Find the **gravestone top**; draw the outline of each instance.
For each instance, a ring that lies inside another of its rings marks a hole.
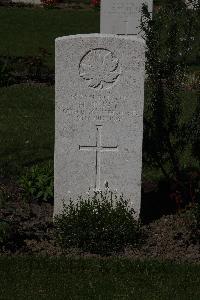
[[[119,34],[130,35],[135,35],[141,32],[140,25],[142,6],[144,4],[146,4],[150,13],[152,13],[153,9],[153,0],[101,0],[101,26],[100,32],[103,33]]]

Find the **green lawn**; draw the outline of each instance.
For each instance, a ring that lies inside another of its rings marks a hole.
[[[114,258],[110,259],[78,258],[52,258],[10,257],[0,257],[0,299],[4,300],[51,299],[55,300],[72,299],[107,299],[129,299],[154,300],[177,299],[194,300],[200,299],[200,266],[188,265],[179,265],[171,263],[160,263],[152,261],[148,262],[139,262],[126,259],[120,259]]]
[[[7,88],[0,88],[0,137],[1,141],[0,152],[1,157],[0,164],[0,170],[2,173],[6,172],[15,173],[22,167],[26,165],[30,165],[53,158],[54,136],[54,87],[35,87],[20,85]]]
[[[54,65],[54,44],[55,38],[65,35],[84,33],[90,33],[99,32],[99,13],[92,10],[90,11],[81,10],[77,11],[70,11],[58,9],[49,9],[37,8],[33,9],[27,8],[1,8],[0,9],[0,55],[22,56],[27,55],[34,55],[38,54],[39,48],[45,48],[52,54],[50,60],[51,64]]]

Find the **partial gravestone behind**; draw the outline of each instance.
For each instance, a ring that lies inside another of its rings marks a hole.
[[[102,34],[89,34],[64,37],[56,39],[56,98],[55,141],[55,196],[54,215],[61,213],[63,206],[62,200],[69,204],[70,197],[74,201],[80,196],[87,195],[88,191],[96,191],[103,190],[108,186],[110,190],[115,191],[119,194],[123,193],[125,198],[130,199],[130,204],[139,216],[140,209],[142,153],[143,119],[144,87],[144,75],[145,45],[143,40],[137,37],[131,37]]]
[[[142,14],[142,8],[143,4],[147,5],[149,12],[152,13],[153,9],[153,0],[101,0],[101,20],[100,25],[101,29],[101,33],[123,34],[126,35],[138,35],[141,31],[140,27]]]

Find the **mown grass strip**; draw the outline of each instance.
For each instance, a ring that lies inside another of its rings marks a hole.
[[[87,11],[85,10],[70,11],[59,9],[27,8],[0,8],[0,37],[1,41],[0,46],[0,55],[20,56],[33,55],[37,55],[39,52],[39,48],[45,48],[51,55],[49,62],[53,67],[54,63],[54,42],[57,37],[66,35],[75,34],[99,32],[99,13],[92,10]]]
[[[0,88],[0,128],[1,142],[0,153],[1,157],[0,170],[6,164],[5,168],[9,171],[12,172],[11,168],[21,168],[26,165],[32,165],[36,163],[50,159],[53,159],[54,137],[54,88],[52,87],[18,85],[7,88]],[[2,173],[7,170],[1,170]],[[18,170],[13,170],[14,173]]]
[[[180,265],[168,262],[147,261],[143,262],[135,261],[128,259],[112,258],[108,259],[88,258],[44,258],[22,257],[0,257],[0,275],[1,279],[0,290],[0,298],[3,299],[92,299],[141,299],[145,300],[158,299],[200,299],[200,266],[185,264]]]

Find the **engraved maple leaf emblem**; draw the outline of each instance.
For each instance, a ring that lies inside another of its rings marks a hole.
[[[104,49],[96,49],[89,51],[82,59],[79,68],[80,76],[84,79],[88,81],[88,86],[94,88],[102,89],[111,87],[116,81],[120,75],[120,72],[119,61],[113,54],[113,53],[108,50]]]

